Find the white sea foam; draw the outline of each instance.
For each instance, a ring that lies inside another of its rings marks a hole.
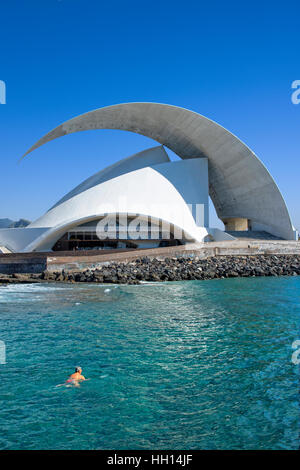
[[[18,293],[39,292],[45,292],[61,290],[70,290],[73,288],[64,287],[60,287],[52,286],[38,283],[36,284],[9,284],[5,286],[3,286],[3,291],[5,291],[5,293],[13,292],[14,293]],[[2,292],[2,288],[1,287],[0,292]]]
[[[133,285],[133,286],[137,286],[141,285],[146,286],[156,286],[161,284],[165,284],[165,282],[161,281],[162,282],[157,281],[153,282],[155,281],[139,281],[139,284],[137,284]],[[132,285],[131,286],[129,287],[132,287]]]
[[[45,294],[58,291],[63,291],[67,290],[69,291],[73,288],[52,286],[43,284],[8,284],[0,287],[0,302],[6,302],[4,303],[12,302],[17,303],[26,301],[31,302],[36,301],[43,300]],[[34,294],[34,298],[33,296],[29,294]]]

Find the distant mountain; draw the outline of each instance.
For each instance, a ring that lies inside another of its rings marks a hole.
[[[12,223],[14,223],[14,221],[10,219],[6,218],[2,219],[0,219],[0,228],[9,228]]]
[[[31,222],[25,219],[19,219],[18,221],[14,221],[10,219],[6,218],[4,219],[0,219],[0,228],[20,228],[28,226]]]

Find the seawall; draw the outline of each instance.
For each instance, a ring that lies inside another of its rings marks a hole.
[[[117,250],[62,252],[34,253],[17,253],[0,255],[0,274],[27,273],[40,273],[44,271],[53,272],[60,272],[64,271],[75,272],[96,268],[110,262],[126,262],[143,257],[162,259],[166,257],[183,257],[205,259],[215,256],[262,255],[267,255],[271,254],[278,255],[300,255],[300,242],[275,240],[257,241],[234,240],[236,241],[231,241],[191,244],[182,246],[162,248],[135,250]]]
[[[236,277],[281,276],[300,276],[300,255],[278,255],[270,254],[266,255],[258,254],[256,255],[222,255],[201,259],[197,257],[185,257],[181,256],[175,257],[154,258],[144,257],[128,261],[108,261],[97,267],[76,271],[49,272],[45,271],[39,274],[0,274],[0,284],[39,282],[68,282],[72,283],[79,282],[125,284],[137,284],[144,281],[150,282],[217,279]]]
[[[163,280],[204,279],[214,277],[225,277],[267,275],[300,275],[300,242],[277,241],[270,241],[248,242],[242,241],[207,243],[176,247],[138,250],[114,250],[98,252],[77,252],[8,254],[0,256],[0,283],[13,282],[35,282],[46,280],[56,281],[89,282],[137,282],[143,280]]]

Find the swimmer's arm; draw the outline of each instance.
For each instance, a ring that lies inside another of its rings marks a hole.
[[[80,380],[86,380],[84,376],[82,374],[80,377]]]

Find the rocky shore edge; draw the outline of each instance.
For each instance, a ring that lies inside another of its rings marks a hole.
[[[45,271],[39,274],[0,274],[0,284],[16,284],[50,282],[64,282],[75,283],[79,282],[98,283],[131,284],[138,284],[144,281],[152,282],[171,281],[201,280],[241,277],[272,276],[293,276],[300,275],[300,255],[252,255],[231,256],[227,255],[201,259],[197,257],[178,257],[161,259],[144,257],[126,262],[107,262],[100,266],[83,270],[79,272],[51,272]]]

